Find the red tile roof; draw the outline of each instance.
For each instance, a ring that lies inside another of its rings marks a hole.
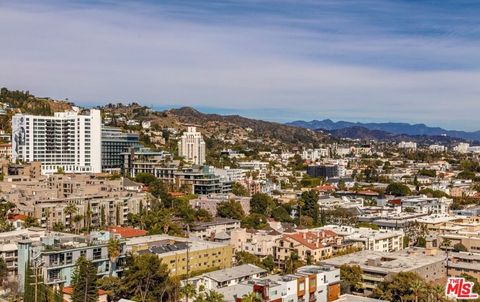
[[[123,238],[127,238],[138,237],[147,235],[147,231],[133,228],[116,226],[112,226],[107,228],[107,231],[120,235]]]
[[[28,216],[21,214],[12,214],[8,216],[8,220],[12,221],[21,220],[25,220]]]
[[[321,243],[322,240],[331,237],[335,237],[336,233],[330,230],[323,230],[325,231],[311,232],[312,231],[306,232],[301,232],[292,234],[288,234],[283,236],[283,239],[287,239],[289,238],[294,240],[307,247],[312,250],[321,248],[319,247],[321,246],[317,246],[317,243]]]

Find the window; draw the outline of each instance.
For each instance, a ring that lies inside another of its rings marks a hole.
[[[93,251],[93,260],[96,260],[101,259],[102,254],[101,252],[101,248],[94,248]]]

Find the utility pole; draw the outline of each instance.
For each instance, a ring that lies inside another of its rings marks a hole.
[[[190,249],[190,245],[189,238],[190,238],[189,234],[190,228],[189,230],[189,226],[187,223],[187,242],[186,240],[187,248],[187,278],[186,285],[187,291],[188,291],[189,280],[190,276],[190,257],[189,253]],[[185,298],[186,296],[186,302],[188,302],[189,301],[188,292],[186,293]]]

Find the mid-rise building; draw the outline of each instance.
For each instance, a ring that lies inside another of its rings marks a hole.
[[[339,171],[339,166],[337,165],[312,165],[307,167],[307,174],[312,177],[318,177],[329,178],[338,177],[340,176]]]
[[[385,280],[387,276],[401,272],[413,272],[417,274],[428,282],[444,282],[446,279],[445,263],[446,257],[445,253],[435,248],[412,248],[394,252],[378,252],[369,250],[365,250],[350,254],[321,261],[322,264],[332,265],[338,268],[345,264],[350,265],[358,265],[363,271],[362,277],[363,281],[362,286],[366,294],[372,292],[378,284]]]
[[[119,239],[120,245],[119,250],[120,254],[116,263],[112,265],[108,253],[108,241],[114,236],[107,232],[97,232],[87,236],[74,235],[59,233],[55,233],[41,238],[40,242],[34,242],[29,239],[20,240],[18,243],[18,277],[20,288],[23,291],[27,264],[33,267],[39,268],[45,284],[53,286],[67,286],[71,285],[74,270],[76,262],[82,256],[94,263],[97,269],[97,276],[102,277],[110,274],[115,275],[123,269],[126,252],[125,241]]]
[[[180,137],[178,144],[178,148],[179,156],[184,157],[185,159],[193,164],[199,165],[203,165],[205,162],[206,150],[206,146],[201,133],[196,131],[196,127],[188,127],[186,132]]]
[[[131,238],[127,240],[127,250],[139,254],[147,253],[156,255],[167,265],[172,276],[185,276],[208,270],[228,268],[232,266],[233,247],[227,243],[223,243],[206,241],[196,238],[188,238],[176,237],[165,235],[154,235],[141,237]]]
[[[126,152],[131,148],[140,147],[139,138],[139,134],[121,132],[123,131],[119,128],[113,127],[107,127],[103,126],[102,129],[102,170],[105,171],[114,171],[112,170],[120,171],[124,162],[124,158],[122,153]]]
[[[73,111],[55,113],[54,116],[40,116],[25,114],[16,114],[12,119],[12,160],[26,162],[39,161],[42,165],[42,174],[50,174],[61,170],[68,173],[101,173],[101,119],[100,110],[91,109],[89,115],[80,115],[78,109]]]

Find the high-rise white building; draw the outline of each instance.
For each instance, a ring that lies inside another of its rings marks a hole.
[[[77,108],[72,111],[54,113],[54,116],[40,116],[24,114],[16,114],[12,119],[12,159],[26,162],[37,161],[41,162],[42,174],[56,173],[60,168],[67,173],[83,173],[90,172],[97,173],[101,172],[101,139],[102,131],[100,110],[91,109],[89,115],[80,115]]]
[[[178,143],[178,150],[179,156],[183,157],[188,161],[194,164],[199,165],[203,165],[205,162],[206,147],[203,139],[201,133],[196,131],[196,127],[188,127],[186,132],[184,132]]]

